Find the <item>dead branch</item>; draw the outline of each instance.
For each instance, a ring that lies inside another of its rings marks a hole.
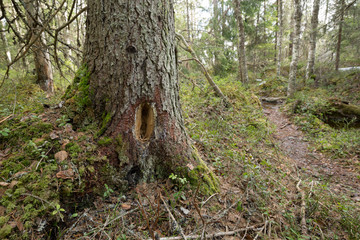
[[[256,225],[231,231],[214,233],[213,234],[209,234],[204,238],[209,239],[213,239],[217,237],[227,236],[231,236],[241,232],[244,232],[250,230],[254,230],[259,231],[263,229],[264,228],[258,228],[264,224],[258,224]],[[185,238],[182,236],[177,236],[175,237],[164,237],[158,239],[160,240],[180,240]],[[189,236],[184,236],[188,239],[196,239],[201,238],[201,235],[187,235]],[[149,239],[147,240],[151,240],[153,239]]]
[[[299,185],[301,184],[301,180],[299,180],[298,185],[297,183],[296,188],[301,195],[301,208],[300,212],[301,216],[301,227],[302,233],[303,235],[307,235],[307,230],[306,223],[305,212],[306,206],[305,199],[305,195],[304,190],[300,189]]]
[[[220,89],[213,80],[203,64],[201,62],[194,51],[181,34],[176,33],[176,37],[181,40],[185,47],[181,47],[186,51],[189,52],[192,56],[194,61],[196,61],[201,68],[202,72],[205,76],[211,86],[215,92],[216,96],[220,97],[224,102],[226,106],[230,106],[231,105],[228,100],[226,96],[224,95]]]
[[[174,217],[171,212],[166,203],[162,197],[161,193],[160,196],[160,198],[164,204],[165,207],[168,212],[170,217],[175,223],[177,228],[179,229],[181,236],[179,239],[182,239],[187,240],[187,236],[185,236],[185,235],[180,225],[179,225]]]

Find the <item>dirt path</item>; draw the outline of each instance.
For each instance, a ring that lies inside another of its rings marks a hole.
[[[277,129],[274,136],[278,143],[280,150],[287,156],[294,161],[298,169],[299,169],[309,177],[322,183],[329,183],[330,189],[336,194],[344,194],[350,197],[355,201],[360,202],[360,183],[359,174],[354,171],[352,165],[348,165],[344,162],[327,158],[324,154],[314,151],[309,151],[309,143],[306,141],[304,133],[295,125],[291,123],[289,119],[279,110],[280,104],[263,104],[265,114],[270,121],[276,125]]]

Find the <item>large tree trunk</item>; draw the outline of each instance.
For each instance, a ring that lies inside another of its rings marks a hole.
[[[93,110],[102,123],[104,134],[116,140],[118,157],[110,156],[110,162],[119,169],[120,184],[129,185],[135,184],[140,181],[149,181],[157,177],[167,177],[171,172],[182,171],[188,172],[200,162],[190,144],[185,129],[180,106],[175,47],[174,11],[172,1],[152,0],[154,1],[126,0],[108,1],[88,0],[88,15],[86,28],[85,53],[84,59],[89,73],[89,92]]]
[[[38,15],[39,6],[36,6],[36,1],[32,0],[27,0],[26,3],[27,14],[27,18],[28,22],[31,27],[31,41],[36,38],[39,34],[43,34],[38,39],[33,45],[32,49],[34,54],[35,67],[37,75],[37,82],[40,86],[42,90],[46,91],[49,94],[53,94],[54,90],[53,75],[49,52],[47,47],[44,41],[45,41],[43,33],[40,32],[41,27],[37,22],[41,21]]]
[[[290,70],[288,84],[287,94],[288,96],[292,96],[295,91],[296,86],[296,82],[297,68],[299,55],[300,41],[301,21],[302,14],[301,7],[301,0],[294,0],[294,19],[295,23],[294,30],[294,40],[293,45],[292,58],[290,66]]]
[[[340,55],[342,36],[342,28],[344,19],[345,1],[346,0],[339,0],[338,13],[339,17],[338,28],[337,42],[336,49],[335,70],[338,71],[340,62]]]
[[[277,49],[277,63],[276,61],[277,69],[277,76],[280,76],[281,72],[281,62],[282,48],[282,44],[283,26],[283,13],[282,0],[278,0],[278,6],[277,4],[278,12],[278,28],[279,26],[277,37],[277,43],[276,41]]]
[[[243,83],[247,83],[249,82],[248,75],[246,58],[245,41],[245,36],[244,25],[241,11],[240,6],[240,0],[235,0],[235,15],[238,23],[239,33],[238,57],[239,63],[239,75]]]
[[[313,75],[314,71],[315,56],[316,50],[317,33],[318,29],[317,30],[318,24],[318,16],[319,12],[320,0],[314,0],[313,7],[313,11],[311,20],[311,24],[310,43],[310,47],[307,65],[306,72],[306,79],[308,79]]]

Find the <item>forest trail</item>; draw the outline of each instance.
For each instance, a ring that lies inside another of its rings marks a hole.
[[[356,202],[360,202],[360,182],[359,175],[354,170],[353,166],[347,161],[339,159],[331,159],[316,150],[312,151],[309,150],[310,143],[306,139],[305,134],[300,130],[298,126],[294,125],[280,109],[281,104],[271,104],[265,103],[263,106],[266,117],[276,126],[276,130],[274,133],[274,137],[277,142],[280,149],[298,169],[302,173],[307,177],[311,178],[318,181],[323,184],[328,182],[329,188],[334,194],[345,194]]]

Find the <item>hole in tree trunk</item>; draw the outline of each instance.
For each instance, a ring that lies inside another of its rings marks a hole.
[[[154,128],[155,118],[153,109],[150,104],[146,103],[142,103],[138,108],[136,112],[135,123],[135,134],[137,139],[141,141],[147,141],[151,138]]]

